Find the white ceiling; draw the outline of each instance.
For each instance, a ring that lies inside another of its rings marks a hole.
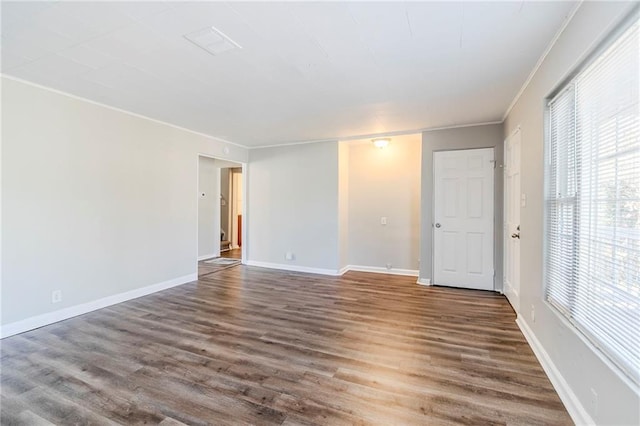
[[[333,139],[501,120],[505,111],[575,4],[571,2],[493,2],[287,3],[51,2],[2,2],[1,59],[2,73],[250,147],[313,140]],[[214,26],[242,47],[214,56],[183,37],[210,26]]]

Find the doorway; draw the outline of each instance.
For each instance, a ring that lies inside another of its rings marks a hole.
[[[519,301],[520,279],[520,209],[525,200],[521,198],[520,176],[521,164],[520,154],[521,150],[521,135],[519,127],[510,137],[505,140],[504,147],[505,162],[504,177],[504,293],[516,313],[520,311]]]
[[[244,252],[241,247],[242,240],[245,239],[242,223],[244,183],[241,178],[236,178],[234,187],[232,174],[235,173],[241,176],[245,165],[204,155],[198,155],[198,179],[197,184],[198,194],[197,270],[200,277],[240,264],[244,258]],[[232,228],[230,222],[232,215],[238,225]]]
[[[434,193],[433,270],[434,284],[447,286],[494,291],[494,148],[489,148],[434,152]]]
[[[240,259],[242,250],[243,218],[243,199],[242,195],[243,179],[242,168],[238,167],[221,168],[221,232],[224,232],[225,238],[221,243],[221,257],[230,258]]]

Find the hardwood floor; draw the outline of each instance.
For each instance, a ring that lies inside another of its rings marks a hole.
[[[572,424],[568,414],[514,322],[515,317],[505,298],[495,293],[418,286],[414,278],[350,272],[341,277],[328,277],[240,266],[204,276],[198,281],[104,309],[3,340],[1,351],[1,424],[25,424],[217,424],[377,424],[388,425],[411,424],[475,424],[544,425]]]
[[[217,259],[222,259],[226,261],[236,261],[230,264],[228,263],[217,264],[215,263],[208,263],[209,260],[215,260],[211,259],[203,260],[198,262],[198,279],[202,278],[206,275],[213,273],[216,273],[228,268],[235,267],[240,265],[240,259],[230,258],[226,258],[223,256]]]
[[[241,248],[237,248],[235,249],[228,250],[220,253],[221,257],[228,258],[241,259],[242,255],[241,252]]]

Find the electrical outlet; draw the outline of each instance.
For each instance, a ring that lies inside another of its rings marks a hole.
[[[392,264],[391,263],[387,263],[386,265],[386,269],[389,270],[393,269],[392,268]]]
[[[531,308],[531,316],[532,322],[536,323],[535,322],[535,307],[532,303]]]
[[[294,254],[291,252],[286,252],[285,257],[286,260],[290,261],[294,260]]]
[[[58,303],[62,301],[62,294],[61,290],[53,290],[51,294],[51,301],[53,304]]]

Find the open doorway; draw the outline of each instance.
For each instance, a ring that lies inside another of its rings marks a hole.
[[[242,168],[238,167],[221,168],[221,232],[223,232],[224,237],[221,242],[221,256],[225,258],[242,259],[242,207],[243,203],[242,196],[243,181],[242,177]]]
[[[242,180],[243,164],[233,162],[203,155],[198,155],[198,180],[197,184],[198,194],[198,276],[202,277],[240,264],[243,259],[242,241],[245,237],[242,223],[244,185]]]

